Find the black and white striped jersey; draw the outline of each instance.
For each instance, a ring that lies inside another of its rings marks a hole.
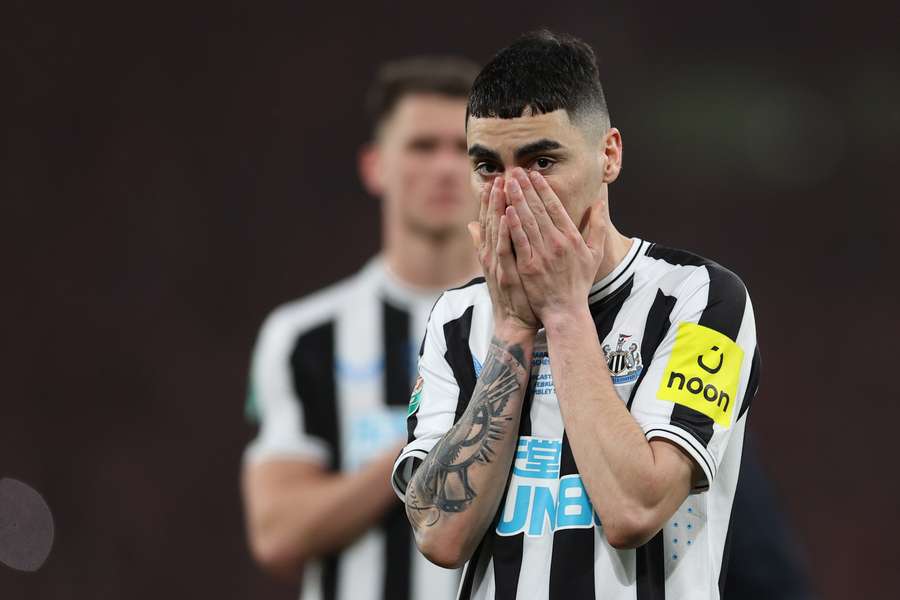
[[[261,430],[245,452],[245,461],[252,462],[287,458],[319,463],[331,470],[353,471],[406,437],[407,402],[414,372],[419,343],[438,292],[416,290],[402,284],[391,275],[380,258],[375,258],[359,273],[314,294],[276,309],[266,320],[259,335],[251,367],[250,410],[258,415]],[[338,555],[306,565],[300,599],[306,600],[450,600],[456,596],[460,572],[435,567],[416,551],[401,503],[385,519]]]
[[[664,438],[680,446],[700,468],[704,476],[680,508],[650,542],[635,550],[616,550],[606,540],[601,523],[582,484],[566,434],[557,401],[544,331],[538,332],[514,460],[503,501],[492,525],[466,567],[460,591],[460,599],[575,599],[634,600],[719,598],[732,506],[740,464],[747,410],[757,387],[759,366],[752,306],[744,285],[731,271],[695,255],[634,239],[628,254],[613,272],[592,287],[588,302],[616,391],[649,439]],[[419,376],[408,422],[409,442],[395,464],[392,482],[401,498],[416,459],[423,459],[466,409],[488,349],[493,329],[491,302],[484,280],[475,280],[465,287],[445,292],[432,311],[419,361]]]

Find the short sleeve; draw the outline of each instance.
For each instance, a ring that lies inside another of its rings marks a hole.
[[[679,445],[702,469],[703,476],[693,489],[694,493],[705,491],[713,481],[737,423],[743,418],[758,385],[759,365],[753,309],[746,288],[736,275],[717,265],[707,265],[697,271],[678,292],[669,325],[633,395],[631,412],[643,429],[648,440],[662,438]]]
[[[248,445],[244,455],[245,462],[251,463],[274,459],[293,459],[309,461],[327,466],[331,462],[333,454],[326,441],[310,432],[307,421],[308,412],[305,408],[297,386],[297,349],[310,335],[321,337],[325,333],[299,327],[289,308],[284,307],[275,311],[263,324],[255,346],[251,364],[246,415],[259,424],[258,436]]]
[[[407,484],[419,462],[423,459],[454,424],[459,393],[459,388],[452,369],[446,358],[447,347],[442,325],[444,321],[441,316],[446,309],[443,296],[436,304],[429,319],[418,360],[418,374],[407,411],[408,444],[404,447],[394,465],[391,482],[395,492],[404,502]]]

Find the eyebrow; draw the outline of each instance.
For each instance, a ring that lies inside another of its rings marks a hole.
[[[502,162],[498,153],[479,144],[476,144],[468,149],[468,155],[473,158],[480,159],[487,159],[492,160],[498,163]]]
[[[529,156],[552,150],[556,150],[562,148],[562,145],[558,142],[548,139],[542,139],[535,142],[528,144],[517,149],[514,156],[517,161]]]
[[[514,154],[515,160],[520,161],[524,158],[547,151],[559,149],[563,147],[559,142],[548,139],[543,139],[530,143],[517,149]],[[478,159],[486,159],[494,161],[498,163],[502,163],[500,156],[497,152],[479,144],[476,144],[468,149],[468,155],[473,158]]]

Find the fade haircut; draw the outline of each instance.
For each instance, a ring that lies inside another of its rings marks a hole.
[[[365,98],[365,108],[372,127],[373,134],[377,136],[382,125],[392,113],[401,99],[411,94],[434,94],[452,98],[467,99],[473,82],[479,71],[478,65],[470,60],[453,56],[419,56],[387,62],[380,66]]]
[[[532,114],[545,114],[561,109],[565,109],[572,121],[605,132],[610,126],[609,115],[594,52],[588,44],[572,36],[556,34],[548,30],[539,30],[525,35],[509,46],[499,51],[478,75],[473,84],[468,104],[466,119],[470,117],[511,119],[522,116],[527,109]]]

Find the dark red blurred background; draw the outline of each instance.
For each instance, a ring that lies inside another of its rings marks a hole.
[[[614,218],[622,231],[710,256],[741,274],[753,295],[764,359],[762,386],[751,424],[769,472],[804,547],[817,589],[828,600],[881,597],[893,584],[900,524],[895,442],[888,426],[900,418],[893,375],[897,314],[897,142],[900,132],[900,54],[896,40],[899,12],[870,12],[860,3],[515,3],[394,2],[389,7],[343,3],[230,3],[204,0],[171,5],[104,2],[7,2],[2,20],[4,142],[2,160],[2,372],[4,393],[0,411],[0,475],[25,480],[43,493],[57,518],[57,545],[42,571],[29,575],[0,568],[0,599],[294,598],[294,589],[269,582],[252,564],[243,540],[238,480],[241,449],[253,433],[242,417],[247,365],[257,327],[269,308],[350,273],[378,248],[378,202],[362,194],[355,169],[356,151],[367,135],[361,96],[378,61],[422,52],[461,53],[482,62],[521,32],[543,25],[584,37],[598,50],[614,124],[623,131],[626,168],[610,193]]]

